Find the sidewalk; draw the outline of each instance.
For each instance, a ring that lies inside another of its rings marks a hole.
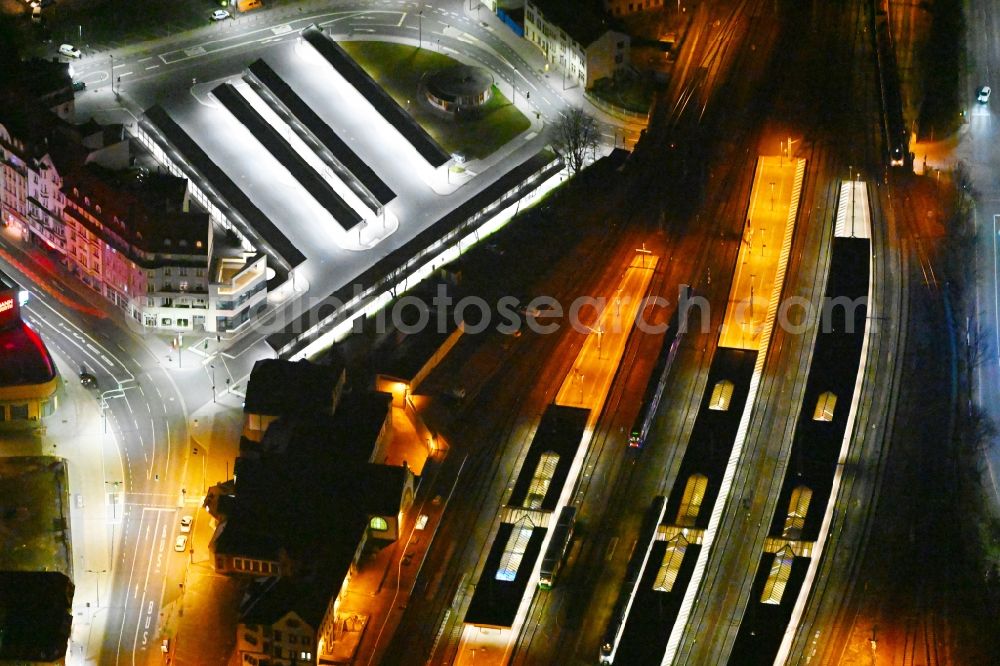
[[[227,395],[196,410],[190,417],[191,448],[187,453],[187,461],[183,477],[186,510],[194,511],[195,519],[191,534],[191,555],[186,564],[179,592],[171,599],[165,599],[162,635],[171,638],[172,664],[196,666],[226,665],[235,644],[238,609],[243,583],[238,579],[215,573],[210,554],[209,543],[216,527],[214,519],[201,507],[207,489],[218,482],[232,478],[233,462],[238,454],[240,436],[242,429],[242,402],[237,396]]]
[[[513,50],[533,71],[544,79],[551,92],[561,97],[572,105],[582,107],[601,122],[637,132],[647,125],[625,120],[607,113],[597,107],[587,99],[581,86],[577,85],[563,89],[562,82],[562,72],[553,66],[549,66],[541,50],[527,40],[517,35],[492,12],[477,0],[475,0],[475,7],[470,10],[468,3],[462,2],[462,11],[466,17],[478,23]],[[493,51],[492,47],[480,41],[482,47]],[[503,58],[502,54],[496,53],[497,57]]]
[[[404,517],[400,539],[375,555],[352,578],[338,614],[348,629],[340,640],[331,647],[331,651],[346,657],[353,655],[353,663],[359,666],[379,664],[401,619],[429,548],[441,524],[441,519],[465,460],[452,455],[444,460],[428,458],[413,505]],[[423,516],[423,529],[416,529],[416,521]]]
[[[59,390],[59,405],[54,415],[45,419],[37,431],[0,432],[0,456],[60,456],[68,462],[73,581],[76,587],[72,605],[73,621],[67,663],[101,664],[101,653],[116,562],[112,556],[112,535],[120,540],[121,530],[112,533],[108,500],[116,497],[106,492],[105,482],[121,481],[122,473],[112,432],[104,433],[96,401],[88,391],[75,382],[67,382]],[[62,377],[75,377],[75,371],[58,356],[53,356]]]

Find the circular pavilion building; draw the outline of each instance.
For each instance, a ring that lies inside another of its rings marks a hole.
[[[483,68],[464,65],[459,65],[440,70],[429,75],[425,82],[426,97],[434,107],[451,114],[459,114],[477,109],[485,104],[491,99],[493,90],[493,75]]]

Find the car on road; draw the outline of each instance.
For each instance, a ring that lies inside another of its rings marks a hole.
[[[82,91],[86,89],[86,82],[82,81],[75,81],[72,85],[73,92],[77,92]]]
[[[79,376],[80,380],[82,386],[89,389],[94,389],[98,388],[97,380],[95,376],[85,371],[82,371]]]
[[[75,58],[80,58],[82,55],[81,51],[73,46],[74,45],[64,43],[60,45],[58,50],[59,54],[65,56]]]
[[[984,104],[988,102],[991,94],[991,88],[988,86],[983,86],[977,90],[977,101]]]
[[[180,520],[180,533],[189,533],[191,530],[193,521],[193,517],[189,515],[185,515]]]
[[[214,11],[211,16],[211,21],[221,21],[230,18],[229,12],[225,10],[220,9]]]
[[[186,534],[182,534],[177,537],[175,542],[174,549],[177,552],[184,552],[187,545],[188,537]]]

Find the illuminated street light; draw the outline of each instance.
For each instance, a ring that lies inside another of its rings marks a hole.
[[[100,577],[101,574],[107,573],[107,569],[97,570],[87,569],[84,571],[97,575],[96,594],[96,600],[97,608],[100,609],[100,597],[99,593]]]

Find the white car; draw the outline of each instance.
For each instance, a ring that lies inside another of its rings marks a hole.
[[[988,86],[984,86],[977,90],[977,101],[984,104],[988,103],[991,93],[991,88]]]
[[[75,58],[81,58],[81,51],[70,44],[61,44],[58,50],[59,54],[65,56]]]
[[[177,537],[175,543],[174,550],[177,552],[183,552],[185,551],[188,539],[188,535],[182,534]]]
[[[193,517],[189,515],[185,515],[180,520],[180,532],[183,534],[189,533],[191,530],[193,521]]]
[[[230,15],[228,11],[219,9],[214,11],[211,16],[211,21],[221,21],[230,18]]]

